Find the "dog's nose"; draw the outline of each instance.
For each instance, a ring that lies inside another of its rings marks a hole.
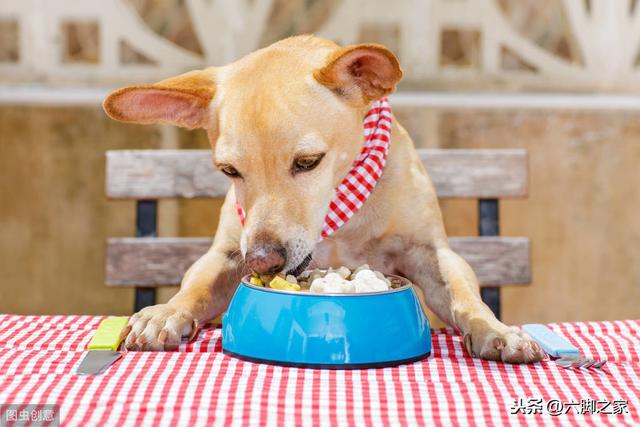
[[[283,270],[287,261],[287,256],[286,249],[282,244],[268,242],[270,243],[262,243],[252,246],[247,252],[245,256],[245,264],[253,271],[260,274],[275,274]]]

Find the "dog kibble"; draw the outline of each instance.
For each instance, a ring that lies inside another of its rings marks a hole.
[[[329,272],[323,277],[318,278],[311,283],[310,291],[321,293],[352,293],[357,291],[353,281],[350,281],[342,277],[335,272]]]
[[[321,271],[322,270],[314,270],[309,274],[308,283],[311,284],[317,279],[325,276],[326,273]]]
[[[338,274],[338,275],[344,279],[349,279],[350,275],[351,277],[351,272],[347,267],[343,266],[334,271]]]
[[[363,270],[370,270],[370,266],[367,264],[363,264],[355,269],[352,274],[350,278],[353,280],[358,273]]]
[[[251,276],[250,280],[250,284],[256,285],[259,286],[264,286],[264,283],[258,274],[254,273]]]
[[[300,286],[296,283],[292,283],[283,278],[279,276],[275,276],[269,283],[269,286],[274,289],[292,291],[300,291]]]
[[[355,277],[353,281],[355,284],[356,292],[360,293],[367,292],[374,292],[385,291],[390,288],[390,283],[388,283],[384,280],[380,279],[376,273],[378,273],[371,270],[363,269],[358,272]]]
[[[266,284],[273,289],[289,291],[309,291],[319,293],[355,293],[380,292],[399,287],[403,284],[399,279],[387,277],[379,271],[373,270],[365,263],[353,271],[344,266],[335,269],[331,268],[324,270],[317,269],[305,271],[296,277],[292,275],[285,275],[281,273],[275,276],[252,274],[250,283],[259,286]]]

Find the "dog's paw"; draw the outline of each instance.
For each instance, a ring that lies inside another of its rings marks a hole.
[[[509,363],[531,363],[539,361],[545,357],[545,353],[538,344],[534,341],[525,333],[514,328],[507,328],[500,332],[489,329],[485,331],[473,332],[464,336],[463,341],[466,351],[473,357],[496,361],[501,361]]]
[[[145,308],[131,317],[127,326],[122,333],[122,338],[126,337],[124,345],[126,349],[133,351],[159,351],[176,349],[181,342],[183,337],[190,337],[196,330],[195,320],[189,313],[168,304],[161,304]]]

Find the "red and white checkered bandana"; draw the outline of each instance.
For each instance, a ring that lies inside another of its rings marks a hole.
[[[327,213],[321,233],[320,241],[329,236],[345,223],[360,209],[373,190],[382,174],[385,165],[390,143],[390,137],[392,121],[391,110],[387,98],[382,98],[372,104],[363,121],[365,142],[362,149],[346,176],[336,188]],[[240,220],[243,225],[245,221],[245,211],[236,200],[236,207]]]

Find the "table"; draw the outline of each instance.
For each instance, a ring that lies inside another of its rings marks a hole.
[[[183,345],[175,352],[130,352],[101,376],[79,376],[74,373],[93,331],[104,317],[90,316],[34,316],[0,315],[0,403],[46,403],[58,405],[63,425],[287,425],[467,425],[605,424],[614,425],[640,425],[640,320],[549,324],[551,328],[563,334],[588,356],[609,359],[604,370],[565,370],[548,361],[532,365],[513,365],[477,360],[466,355],[459,337],[449,329],[433,330],[433,354],[425,361],[394,368],[340,371],[288,368],[244,362],[221,354],[221,331],[213,326],[202,330],[193,342]],[[560,410],[568,412],[557,416],[551,413]]]

